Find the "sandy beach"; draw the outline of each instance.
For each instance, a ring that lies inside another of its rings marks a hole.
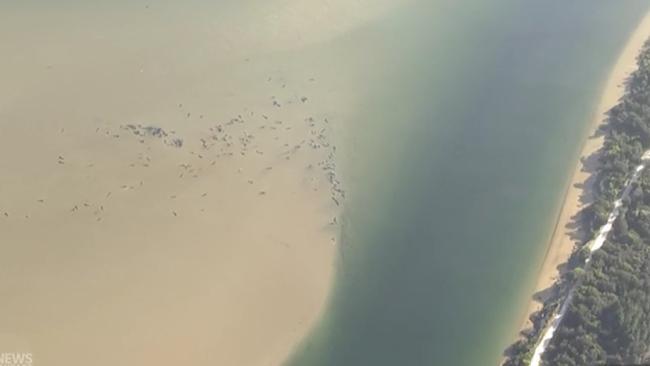
[[[183,5],[132,3],[94,7],[56,5],[35,11],[30,2],[0,6],[0,75],[0,170],[0,225],[2,254],[0,261],[0,351],[29,352],[43,365],[280,365],[321,314],[330,290],[338,247],[338,220],[346,198],[338,167],[337,132],[347,123],[359,89],[347,83],[349,70],[341,66],[339,55],[327,51],[328,42],[386,13],[393,1],[355,1],[300,2],[270,1],[259,7],[232,5],[217,9],[202,5],[187,10]]]
[[[590,171],[597,162],[595,153],[603,146],[603,136],[598,134],[599,129],[605,121],[607,111],[614,107],[625,91],[625,80],[636,68],[636,58],[645,42],[650,36],[650,14],[647,14],[631,36],[621,53],[605,84],[602,94],[589,129],[589,134],[584,143],[581,151],[579,160],[568,184],[549,242],[545,256],[540,268],[533,294],[535,294],[529,303],[519,331],[530,328],[532,324],[529,318],[532,314],[541,309],[543,300],[548,294],[548,290],[559,277],[562,266],[566,263],[576,246],[583,242],[586,238],[575,230],[575,219],[579,212],[591,202]]]

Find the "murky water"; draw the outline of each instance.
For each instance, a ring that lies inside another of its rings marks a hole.
[[[602,87],[627,38],[649,6],[647,2],[582,1],[570,2],[501,1],[419,2],[357,36],[383,35],[385,57],[374,57],[390,61],[370,84],[375,92],[363,102],[353,136],[356,148],[351,159],[352,201],[347,207],[344,249],[336,288],[325,318],[293,358],[290,365],[497,365],[504,347],[511,341],[521,320],[525,299],[540,263],[568,176],[572,170]]]

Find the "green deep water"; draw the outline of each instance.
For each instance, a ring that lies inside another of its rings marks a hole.
[[[650,8],[649,1],[579,0],[469,0],[465,1],[431,0],[411,3],[381,20],[336,41],[355,49],[353,57],[367,60],[368,69],[364,81],[371,92],[360,103],[354,125],[346,142],[345,182],[351,193],[346,204],[336,281],[324,317],[286,363],[291,366],[498,365],[505,347],[513,340],[545,251],[559,205],[608,74],[632,31]]]

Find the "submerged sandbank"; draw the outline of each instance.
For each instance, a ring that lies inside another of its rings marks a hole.
[[[590,177],[593,170],[593,164],[597,164],[597,152],[602,146],[604,139],[599,130],[606,121],[606,114],[617,103],[624,93],[626,78],[636,69],[636,58],[644,44],[650,36],[650,13],[648,13],[641,22],[629,39],[611,72],[606,83],[589,129],[589,137],[584,141],[579,160],[568,184],[549,242],[546,254],[540,268],[533,294],[537,295],[538,299],[532,299],[527,306],[524,319],[518,331],[526,330],[532,326],[530,319],[531,315],[540,310],[544,299],[548,296],[547,292],[560,277],[562,265],[566,263],[576,246],[584,242],[585,238],[583,233],[576,228],[579,212],[592,202],[591,183]]]
[[[321,3],[274,1],[264,13],[240,4],[227,6],[118,4],[102,10],[78,7],[6,8],[0,15],[0,76],[0,167],[4,173],[0,193],[0,227],[3,253],[0,263],[1,322],[0,351],[30,352],[42,364],[144,365],[212,364],[219,365],[279,365],[319,317],[331,286],[337,247],[338,226],[336,220],[344,200],[338,174],[335,130],[345,124],[354,99],[354,86],[345,84],[348,70],[340,70],[337,54],[312,50],[381,14],[390,1],[381,1],[381,6],[358,1],[351,9],[344,0]]]

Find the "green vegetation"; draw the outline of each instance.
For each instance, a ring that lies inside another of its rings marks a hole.
[[[623,204],[622,211],[602,249],[595,253],[589,265],[585,265],[586,247],[577,248],[569,263],[569,269],[558,284],[556,296],[548,301],[541,312],[534,316],[534,328],[510,348],[506,366],[527,365],[538,340],[550,317],[570,288],[575,287],[574,296],[563,321],[543,357],[544,364],[558,366],[613,364],[637,364],[650,361],[650,169],[646,169]],[[620,196],[626,180],[633,174],[633,169],[640,163],[643,152],[650,149],[650,40],[638,57],[638,68],[630,77],[625,95],[617,106],[610,111],[604,146],[599,153],[599,164],[595,175],[595,201],[582,213],[581,224],[590,237],[605,223],[616,199]]]
[[[650,342],[650,171],[646,170],[630,197],[625,204],[624,210],[615,223],[613,230],[603,248],[594,254],[589,266],[584,271],[579,267],[573,270],[574,277],[579,280],[573,299],[562,324],[557,331],[545,355],[546,363],[552,365],[587,365],[608,363],[619,364],[639,364],[647,358]]]

